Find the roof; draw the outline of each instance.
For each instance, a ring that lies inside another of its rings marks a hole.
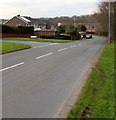
[[[31,24],[44,25],[46,25],[46,22],[43,21],[38,19],[39,18],[33,18],[25,16],[22,17],[32,22],[31,23]]]
[[[18,16],[14,16],[12,19],[15,17],[19,19],[27,24],[39,26],[52,26],[54,24],[48,20],[50,19],[46,19],[42,18],[44,19],[38,18],[32,18],[27,16],[23,16],[17,15]],[[11,19],[10,18],[10,20],[11,20]],[[7,20],[7,22],[8,22],[8,21]]]
[[[21,19],[27,22],[32,22],[24,17],[20,16]]]
[[[22,16],[18,15],[19,16],[14,16],[26,23],[30,23],[31,21]],[[13,19],[13,18],[12,17],[12,19]]]
[[[8,20],[9,19],[0,19],[0,24],[5,24]]]

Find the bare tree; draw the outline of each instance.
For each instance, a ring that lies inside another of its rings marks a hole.
[[[108,2],[103,2],[99,3],[99,9],[98,20],[101,25],[101,33],[104,35],[108,35],[109,29],[109,25],[108,27],[109,21],[109,9]],[[110,2],[110,17],[111,15],[110,19],[110,23],[111,29],[110,27],[111,35],[111,40],[116,41],[116,26],[115,28],[116,24],[116,2]]]

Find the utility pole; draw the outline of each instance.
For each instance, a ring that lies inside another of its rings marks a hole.
[[[112,42],[111,41],[111,8],[110,4],[111,4],[109,0],[109,38],[108,43]]]
[[[74,29],[76,27],[75,16],[74,18]]]

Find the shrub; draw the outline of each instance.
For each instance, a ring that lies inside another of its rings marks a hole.
[[[108,32],[104,32],[106,31],[99,33],[104,36],[108,36]]]
[[[57,30],[57,34],[60,35],[61,33],[65,33],[66,25],[62,25],[58,27]]]
[[[33,34],[34,30],[34,27],[32,26],[18,26],[20,29],[22,34]]]
[[[73,40],[77,40],[81,38],[80,34],[78,32],[78,28],[73,26],[74,25],[62,25],[58,27],[57,30],[57,34],[60,39],[62,39],[63,38],[64,39],[68,39],[71,40],[69,39]],[[70,36],[60,36],[61,32],[63,34],[69,34]],[[63,37],[61,38],[59,37]]]
[[[15,34],[33,34],[34,30],[34,27],[32,26],[17,26],[19,27],[5,25],[0,25],[0,29],[1,27],[0,32],[0,33],[4,33]]]
[[[77,40],[81,38],[81,35],[78,33],[77,32],[76,38]]]
[[[17,34],[21,34],[21,32],[20,28],[16,27],[11,27],[13,28],[13,32],[11,33]]]
[[[0,29],[1,27],[2,29],[0,32],[1,33],[13,33],[14,30],[13,27],[6,25],[0,25]]]
[[[40,35],[40,38],[49,39],[55,39],[55,36],[51,35],[47,36],[46,35],[42,35],[41,37]]]

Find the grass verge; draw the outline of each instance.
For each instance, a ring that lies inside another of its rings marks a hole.
[[[25,49],[30,48],[31,48],[31,46],[26,44],[14,43],[4,42],[0,42],[0,54],[2,54],[16,51]]]
[[[116,44],[116,43],[110,43],[112,44],[107,44],[102,53],[100,58],[99,59],[95,67],[92,68],[92,72],[89,76],[87,81],[77,102],[68,115],[68,118],[105,118],[114,118],[114,61],[115,63],[114,58],[114,44]]]
[[[67,40],[53,39],[48,39],[34,38],[1,38],[4,40],[18,40],[27,41],[31,41],[44,42],[56,42],[60,43],[73,42],[73,40]]]

